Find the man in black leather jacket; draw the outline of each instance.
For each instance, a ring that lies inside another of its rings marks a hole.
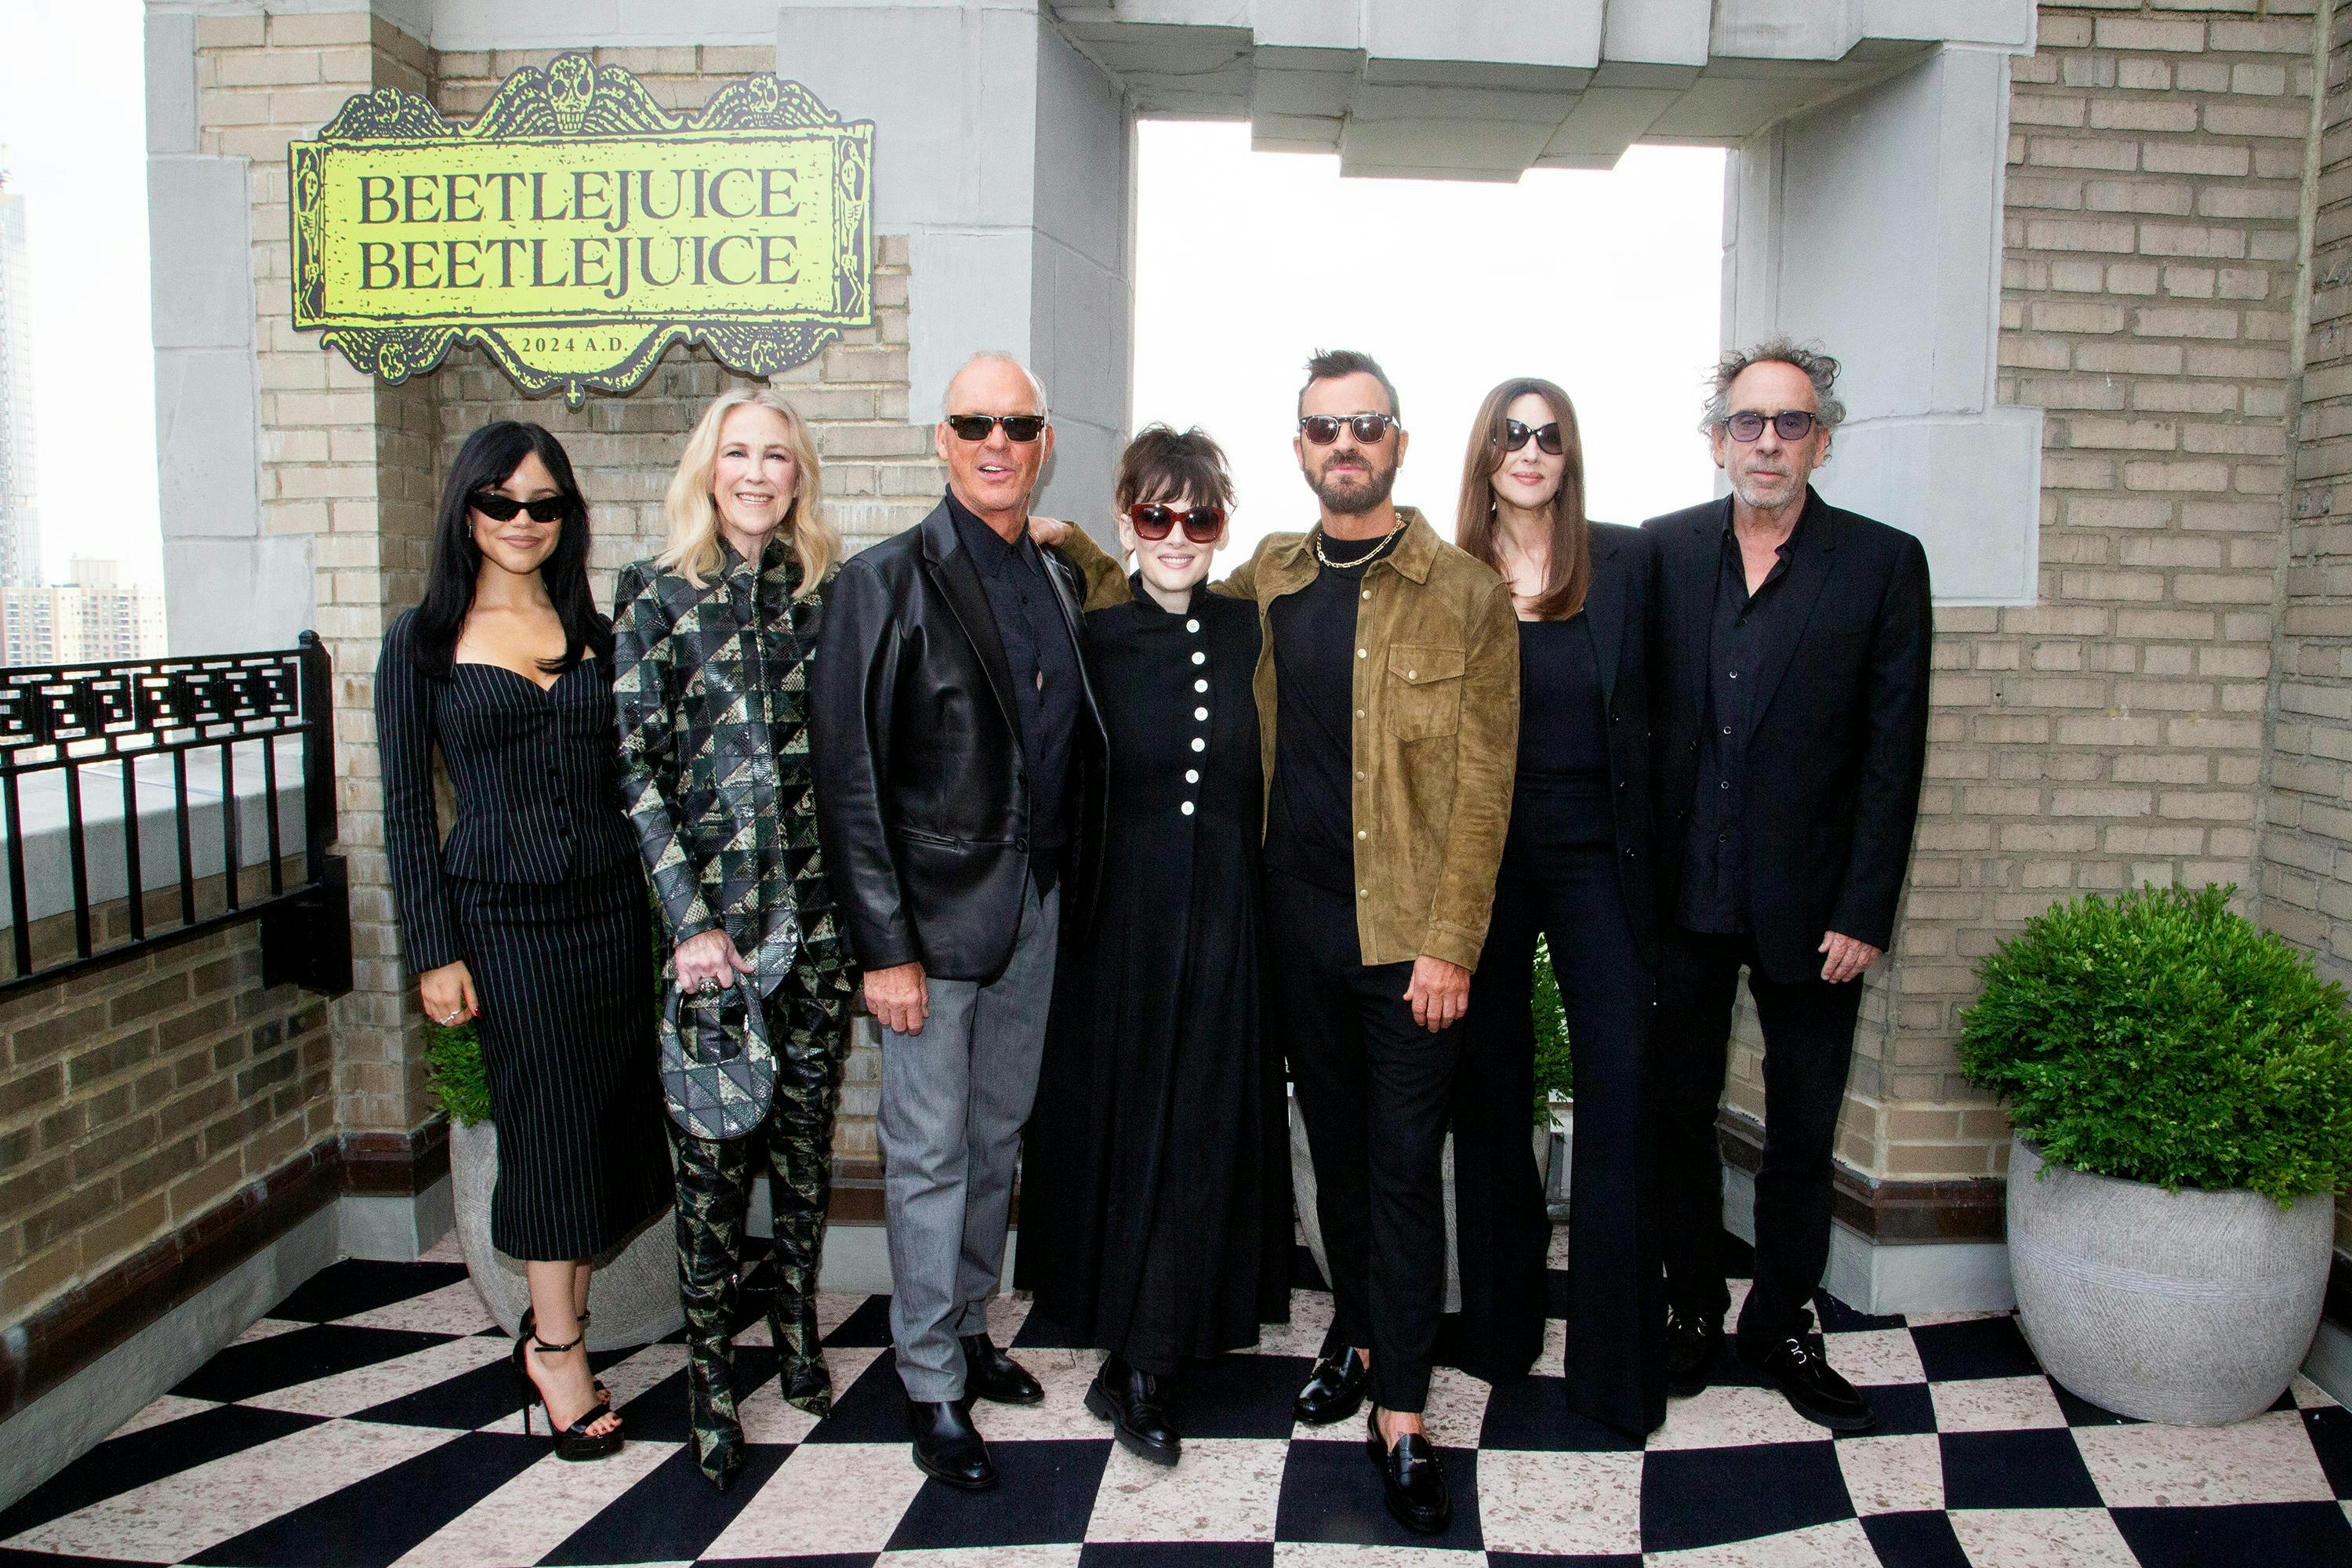
[[[947,497],[919,525],[849,560],[834,586],[811,678],[813,752],[820,836],[844,926],[885,1039],[878,1128],[886,1165],[886,1215],[893,1276],[892,1330],[919,1467],[949,1485],[977,1491],[996,1484],[985,1447],[969,1418],[969,1396],[1023,1405],[1042,1401],[1040,1385],[988,1339],[984,1306],[1000,1279],[1018,1138],[1034,1100],[1052,989],[1064,871],[1098,780],[1104,731],[1078,657],[1083,581],[1066,560],[1029,539],[1027,503],[1053,442],[1043,386],[1009,355],[981,354],[951,381],[934,442],[950,474]]]

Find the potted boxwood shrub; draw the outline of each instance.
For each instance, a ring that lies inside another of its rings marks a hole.
[[[512,1335],[530,1300],[521,1262],[496,1249],[490,1238],[490,1202],[498,1168],[498,1143],[478,1034],[471,1021],[452,1028],[427,1022],[425,1061],[429,1086],[449,1116],[453,1201],[460,1248],[476,1290],[502,1330]],[[597,1258],[591,1301],[590,1350],[602,1351],[653,1342],[681,1328],[683,1321],[677,1289],[676,1242],[670,1215],[665,1210],[611,1252]]]
[[[2207,886],[2084,898],[2049,909],[1979,964],[1983,994],[1964,1013],[1959,1060],[1969,1079],[2006,1100],[2014,1131],[2008,1183],[2009,1247],[2023,1330],[2047,1372],[2076,1394],[2112,1411],[2146,1419],[2208,1426],[2245,1418],[2271,1405],[2301,1363],[2316,1328],[2330,1260],[2334,1195],[2352,1174],[2352,1037],[2341,986],[2319,979],[2305,955],[2227,908],[2234,888]]]

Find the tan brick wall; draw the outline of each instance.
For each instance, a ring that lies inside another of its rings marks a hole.
[[[292,985],[264,988],[257,927],[249,923],[95,970],[0,1004],[0,1314],[2,1330],[72,1288],[94,1279],[336,1132],[332,1042],[322,1000]],[[36,963],[71,956],[70,916],[35,923]],[[127,905],[121,900],[96,911],[100,943],[123,939]],[[150,896],[150,919],[161,924],[178,921],[177,888]],[[220,878],[198,885],[199,910],[219,907]],[[287,863],[289,880],[300,877],[299,858]]]
[[[2323,974],[2352,982],[2352,5],[2336,9],[2328,42],[2319,148],[2308,198],[2311,240],[2284,599],[2279,626],[2262,879],[2263,923],[2312,952]],[[2352,1211],[2338,1201],[2337,1247],[2352,1247]]]
[[[2234,881],[2255,904],[2266,710],[2283,551],[2301,198],[2311,89],[2314,0],[2204,6],[2118,1],[2041,7],[2037,52],[2013,60],[2000,345],[2000,401],[2045,410],[2038,605],[1939,610],[1928,772],[1903,927],[1868,1005],[1840,1143],[1841,1156],[1870,1173],[1908,1179],[1999,1173],[2006,1154],[2005,1119],[1960,1078],[1954,1046],[1978,960],[2031,915],[2070,895],[2153,881]],[[1757,1105],[1753,1056],[1743,1053],[1733,1103]]]

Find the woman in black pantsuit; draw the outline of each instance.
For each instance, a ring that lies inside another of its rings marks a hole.
[[[587,511],[561,445],[539,426],[501,421],[476,432],[461,448],[445,485],[425,600],[388,629],[374,679],[388,850],[404,955],[428,1016],[445,1026],[478,1017],[500,1152],[491,1217],[494,1245],[525,1262],[533,1303],[517,1342],[516,1370],[549,1415],[563,1458],[595,1458],[620,1446],[619,1420],[597,1396],[582,1344],[592,1257],[614,1246],[667,1205],[671,1184],[655,1076],[649,920],[635,837],[619,805],[610,674],[614,634],[589,595]],[[456,822],[444,846],[435,814],[431,757],[437,747],[456,791]]]
[[[1663,1291],[1646,1116],[1654,894],[1649,877],[1646,541],[1638,530],[1587,522],[1575,413],[1566,394],[1549,382],[1520,378],[1499,385],[1484,401],[1467,454],[1457,533],[1462,547],[1510,579],[1520,617],[1522,717],[1512,816],[1486,942],[1474,982],[1453,1108],[1465,1368],[1492,1382],[1524,1375],[1541,1347],[1549,1227],[1530,1145],[1533,1093],[1532,960],[1538,934],[1546,936],[1569,1023],[1575,1098],[1565,1371],[1571,1409],[1631,1435],[1647,1434],[1664,1421]]]

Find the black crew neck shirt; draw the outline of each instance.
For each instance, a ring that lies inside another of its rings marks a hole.
[[[1606,718],[1597,657],[1587,616],[1580,612],[1563,621],[1520,621],[1518,627],[1522,691],[1517,767],[1517,779],[1607,793],[1610,760],[1606,745]]]
[[[1350,550],[1359,556],[1352,565],[1322,565],[1307,586],[1275,601],[1268,611],[1274,644],[1277,716],[1274,777],[1268,812],[1265,860],[1269,868],[1354,900],[1356,884],[1353,854],[1353,688],[1357,624],[1367,567],[1388,549],[1392,540],[1366,550],[1361,542],[1324,542],[1324,553],[1339,561]]]

